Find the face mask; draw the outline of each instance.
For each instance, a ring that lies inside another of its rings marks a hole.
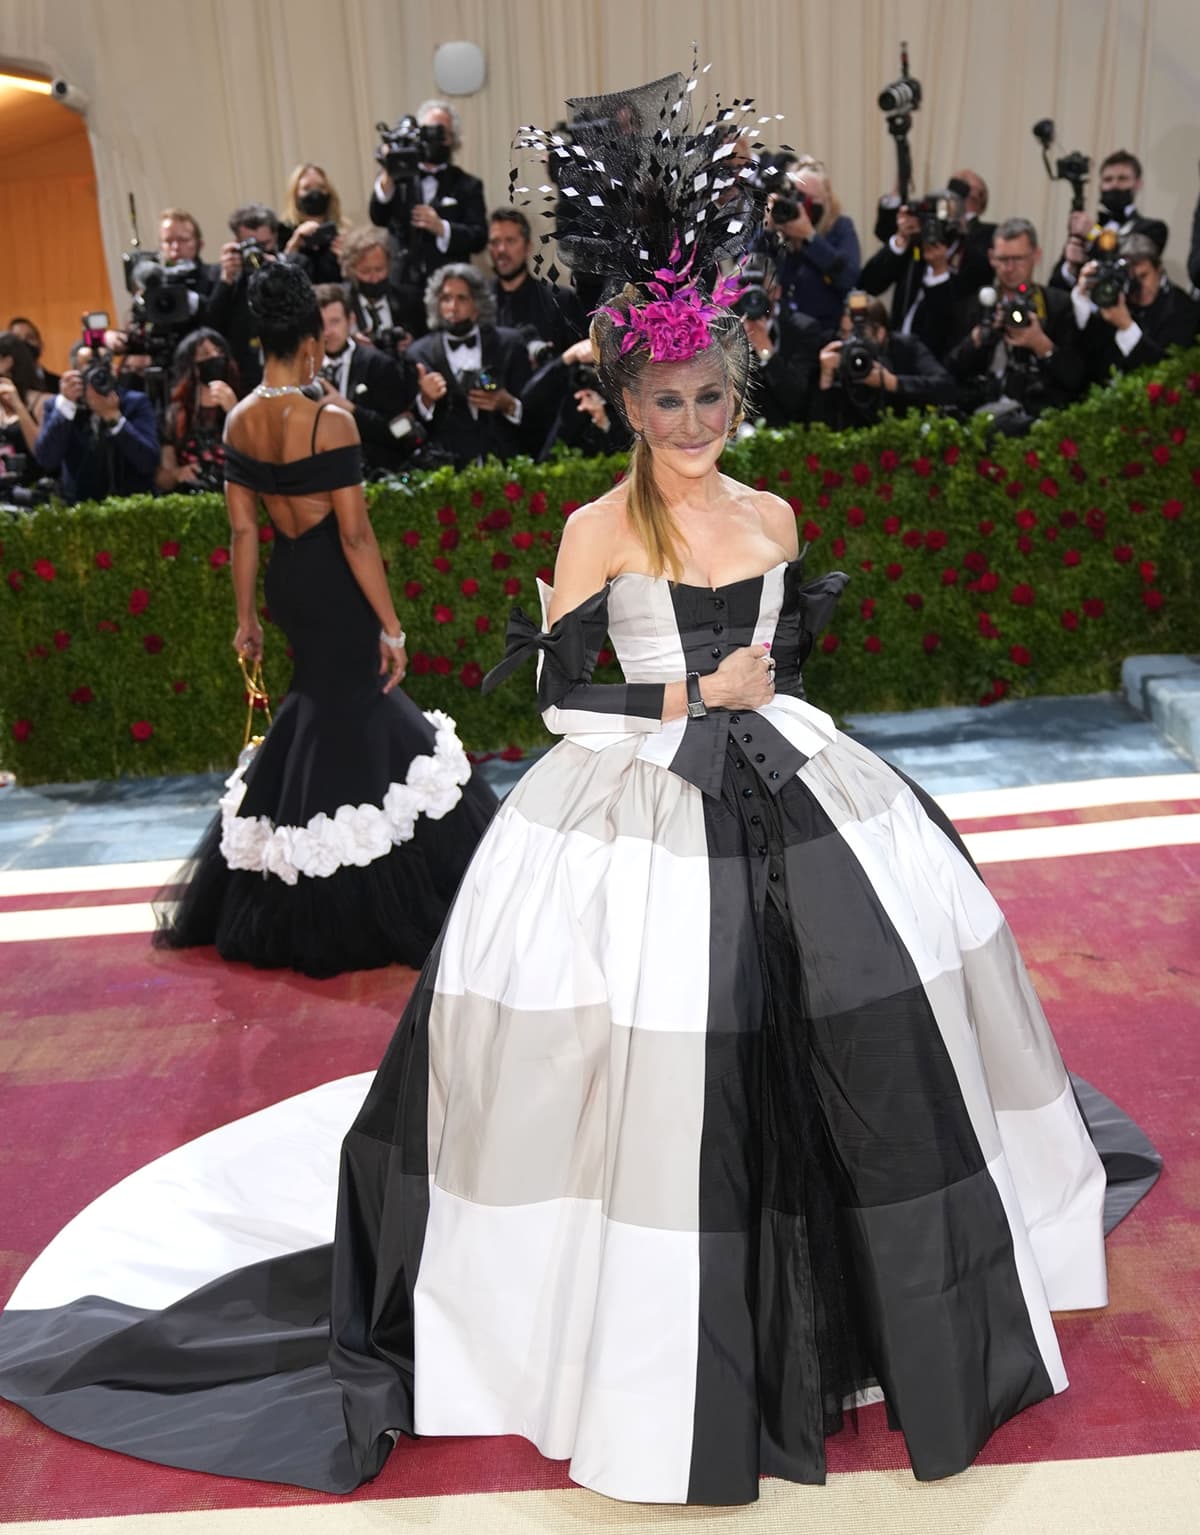
[[[329,206],[330,196],[328,192],[314,189],[305,192],[298,197],[297,204],[299,211],[311,217],[319,217],[325,214]]]
[[[385,278],[378,281],[368,282],[360,280],[356,282],[357,291],[365,298],[369,300],[374,300],[384,297],[388,289],[388,280]]]
[[[196,372],[198,380],[203,384],[210,384],[216,381],[223,381],[226,377],[226,360],[219,356],[201,360],[196,365]]]
[[[1123,217],[1126,209],[1134,199],[1132,189],[1124,188],[1109,188],[1100,193],[1100,203],[1102,211],[1110,217],[1119,219]]]
[[[476,326],[477,322],[473,319],[466,319],[447,326],[447,330],[450,335],[459,338],[468,335]]]

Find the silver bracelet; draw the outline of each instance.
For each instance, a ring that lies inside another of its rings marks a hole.
[[[406,635],[402,628],[397,636],[391,636],[386,631],[381,628],[380,633],[380,640],[392,650],[398,650],[404,648],[406,644]]]

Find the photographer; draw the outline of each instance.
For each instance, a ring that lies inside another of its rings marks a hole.
[[[207,317],[209,325],[223,336],[228,343],[245,389],[255,388],[262,379],[262,356],[247,297],[247,284],[250,272],[266,262],[278,260],[279,223],[274,211],[262,204],[254,203],[237,208],[229,215],[228,226],[232,238],[222,246],[218,282],[208,302]]]
[[[52,405],[47,404],[35,450],[38,462],[45,470],[60,477],[63,497],[68,503],[152,492],[159,463],[159,440],[153,407],[145,394],[117,384],[109,356],[81,341],[71,347],[70,368],[61,376],[60,389]]]
[[[531,454],[542,462],[557,445],[591,456],[625,451],[632,439],[619,411],[614,410],[604,393],[595,364],[595,356],[589,339],[585,337],[545,363],[534,375],[522,394],[524,433]]]
[[[37,439],[46,409],[52,397],[40,386],[35,359],[27,344],[12,331],[0,332],[0,471],[6,469],[10,458],[24,459],[23,479],[31,481],[38,477],[34,457]]]
[[[1076,323],[1082,335],[1090,376],[1095,382],[1106,382],[1114,371],[1123,374],[1160,361],[1169,346],[1191,346],[1200,324],[1200,306],[1172,286],[1162,267],[1162,251],[1147,235],[1135,233],[1122,242],[1120,258],[1086,262],[1071,296]]]
[[[532,236],[529,221],[521,210],[505,206],[492,212],[489,223],[487,248],[495,276],[492,287],[498,325],[521,331],[530,343],[531,364],[536,367],[549,360],[548,348],[559,355],[587,335],[587,323],[577,296],[571,290],[534,276],[529,270]]]
[[[835,334],[847,294],[858,285],[861,262],[858,237],[851,219],[842,213],[823,166],[813,159],[800,159],[783,192],[772,194],[768,201],[767,231],[776,235],[778,241],[777,270],[786,310],[813,318],[827,337]]]
[[[494,302],[485,278],[475,267],[465,263],[444,265],[431,276],[425,293],[428,333],[414,342],[407,355],[418,371],[418,417],[427,424],[431,440],[452,457],[457,468],[492,455],[504,461],[522,450],[523,391],[531,375],[525,340],[515,331],[497,328],[493,322]]]
[[[884,409],[898,413],[913,407],[954,405],[958,388],[947,371],[919,338],[889,333],[887,307],[878,299],[867,301],[865,293],[853,295],[840,321],[840,338],[826,344],[820,351],[818,385],[811,403],[811,418],[841,430],[873,424]]]
[[[1034,226],[1027,219],[1011,218],[997,227],[991,251],[997,300],[985,313],[978,299],[969,308],[967,322],[971,329],[946,357],[946,367],[960,383],[972,408],[993,416],[1004,430],[1018,435],[1046,408],[1063,406],[1079,398],[1087,387],[1087,371],[1068,295],[1034,283],[1033,274],[1041,255]]]
[[[238,369],[225,339],[213,329],[200,329],[185,337],[175,352],[173,371],[176,382],[166,414],[156,487],[160,491],[220,491],[224,484],[224,422],[240,397]]]
[[[402,357],[413,337],[400,320],[401,296],[390,283],[391,246],[388,234],[377,226],[365,225],[350,229],[344,238],[341,264],[343,281],[349,285],[349,301],[354,334],[356,342],[375,346],[392,358]]]
[[[344,227],[339,196],[322,167],[312,163],[304,163],[294,169],[287,184],[281,236],[286,236],[283,257],[303,269],[313,284],[339,281],[340,277],[341,238]]]
[[[983,219],[990,197],[988,186],[980,174],[970,169],[955,171],[945,184],[946,192],[961,197],[963,238],[949,266],[960,276],[964,291],[973,292],[992,281],[989,252],[996,225]],[[913,211],[910,205],[901,205],[898,196],[894,194],[880,198],[874,232],[876,240],[882,245],[889,246],[893,236],[898,234],[901,214]],[[917,232],[916,227],[910,224],[909,241]]]
[[[1102,162],[1099,171],[1099,209],[1094,219],[1085,211],[1072,211],[1068,217],[1068,233],[1061,260],[1050,281],[1050,287],[1069,292],[1075,287],[1082,266],[1089,258],[1098,236],[1104,230],[1113,230],[1120,241],[1134,233],[1147,235],[1162,252],[1167,242],[1169,229],[1163,221],[1143,217],[1136,205],[1142,186],[1143,173],[1140,160],[1127,150],[1117,149]]]
[[[159,259],[168,276],[168,281],[184,285],[189,291],[188,307],[194,322],[203,316],[207,299],[215,287],[218,277],[217,268],[201,260],[203,241],[201,229],[193,215],[180,208],[167,208],[159,215]]]
[[[734,305],[758,365],[746,415],[767,427],[784,427],[804,419],[817,368],[822,337],[818,323],[809,316],[789,312],[781,303],[781,289],[768,261],[758,253],[745,258],[738,274],[745,285]]]
[[[40,331],[34,322],[28,318],[17,316],[10,320],[8,330],[25,343],[31,353],[35,368],[37,389],[52,396],[58,392],[59,376],[45,368],[42,364],[43,343]]]
[[[975,264],[968,256],[966,214],[960,194],[948,190],[934,192],[912,205],[899,208],[894,232],[862,269],[862,288],[869,294],[880,295],[892,289],[891,326],[896,333],[916,336],[941,361],[959,335],[959,314],[964,297],[982,284],[969,288],[963,272],[975,272]],[[990,267],[985,260],[984,282],[990,280]]]
[[[400,297],[401,313],[395,318],[416,337],[426,330],[425,288],[432,273],[446,262],[460,263],[484,248],[488,233],[483,183],[451,162],[461,143],[458,112],[446,101],[430,100],[421,105],[414,119],[405,119],[386,136],[376,156],[382,167],[375,181],[368,211],[373,224],[389,229],[393,242],[392,282]]]
[[[359,344],[352,334],[353,317],[344,285],[319,285],[315,291],[322,319],[325,360],[318,376],[325,398],[353,415],[362,444],[363,459],[368,479],[402,469],[423,436],[414,425],[413,415],[416,393],[416,368],[405,360],[398,361],[379,347]]]

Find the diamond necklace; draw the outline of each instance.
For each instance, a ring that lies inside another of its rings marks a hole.
[[[255,394],[265,398],[272,398],[291,394],[300,395],[304,393],[304,387],[295,385],[272,386],[265,384],[261,384],[255,388]]]

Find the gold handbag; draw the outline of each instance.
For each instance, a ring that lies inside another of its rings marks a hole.
[[[243,765],[249,762],[263,741],[265,735],[253,733],[255,708],[260,707],[265,711],[268,729],[272,722],[269,695],[265,686],[261,657],[250,666],[244,653],[238,653],[238,663],[243,679],[247,704],[247,714],[242,749],[237,760]]]

